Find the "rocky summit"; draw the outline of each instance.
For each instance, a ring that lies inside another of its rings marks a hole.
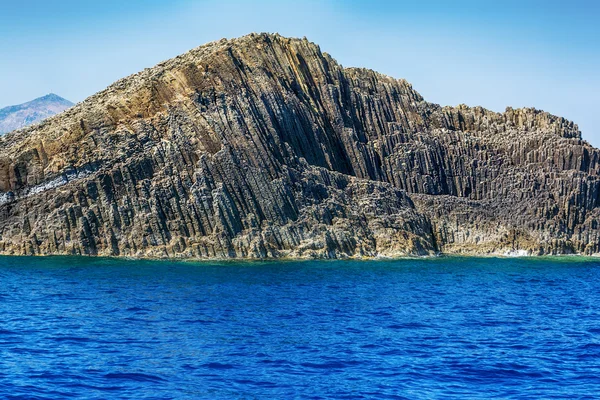
[[[241,38],[210,43],[118,82],[63,113],[32,127],[13,132],[0,139],[0,253],[21,255],[68,254],[147,257],[220,258],[319,257],[362,257],[445,254],[599,254],[600,152],[583,140],[576,124],[533,108],[493,112],[480,107],[444,107],[427,102],[406,82],[362,68],[344,68],[312,42],[266,34],[253,34]]]
[[[73,106],[73,103],[55,94],[49,94],[23,104],[7,107],[0,109],[0,135],[18,129],[37,123],[49,117],[57,114]]]

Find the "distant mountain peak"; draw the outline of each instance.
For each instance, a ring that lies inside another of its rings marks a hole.
[[[73,103],[54,93],[50,93],[46,95],[25,103],[7,107],[0,109],[0,135],[40,122],[45,119],[61,112],[73,106]]]
[[[56,101],[63,101],[68,102],[72,104],[72,103],[60,96],[54,93],[50,93],[46,95],[34,100],[34,101],[37,100]]]

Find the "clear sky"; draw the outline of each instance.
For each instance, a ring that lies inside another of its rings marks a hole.
[[[479,105],[501,112],[509,105],[514,107],[533,106],[578,122],[585,139],[600,147],[600,0],[504,0],[500,1],[476,0],[320,0],[292,1],[188,0],[0,0],[0,107],[24,102],[53,91],[75,103],[104,88],[114,81],[207,42],[226,37],[230,38],[253,32],[277,32],[287,36],[308,37],[344,65],[368,67],[398,78],[406,78],[427,100],[445,105]]]

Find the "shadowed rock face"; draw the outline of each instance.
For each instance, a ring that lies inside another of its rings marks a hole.
[[[502,115],[477,107],[442,107],[427,102],[407,83],[364,69],[344,68],[309,41],[264,34],[254,35],[211,43],[120,81],[60,115],[32,128],[17,131],[0,139],[0,251],[6,254],[69,254],[192,257],[322,257],[430,254],[438,252],[476,254],[525,251],[534,254],[599,253],[598,225],[600,192],[599,151],[582,140],[576,124],[535,109],[508,109]]]
[[[8,132],[28,126],[41,121],[49,117],[57,114],[74,105],[71,102],[54,94],[49,94],[29,102],[19,105],[7,107],[0,109],[0,135],[4,134]]]

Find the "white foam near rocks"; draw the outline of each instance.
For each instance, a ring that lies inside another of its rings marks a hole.
[[[503,256],[508,257],[527,257],[531,255],[527,250],[517,249],[518,250],[513,250],[507,251],[503,253]]]

